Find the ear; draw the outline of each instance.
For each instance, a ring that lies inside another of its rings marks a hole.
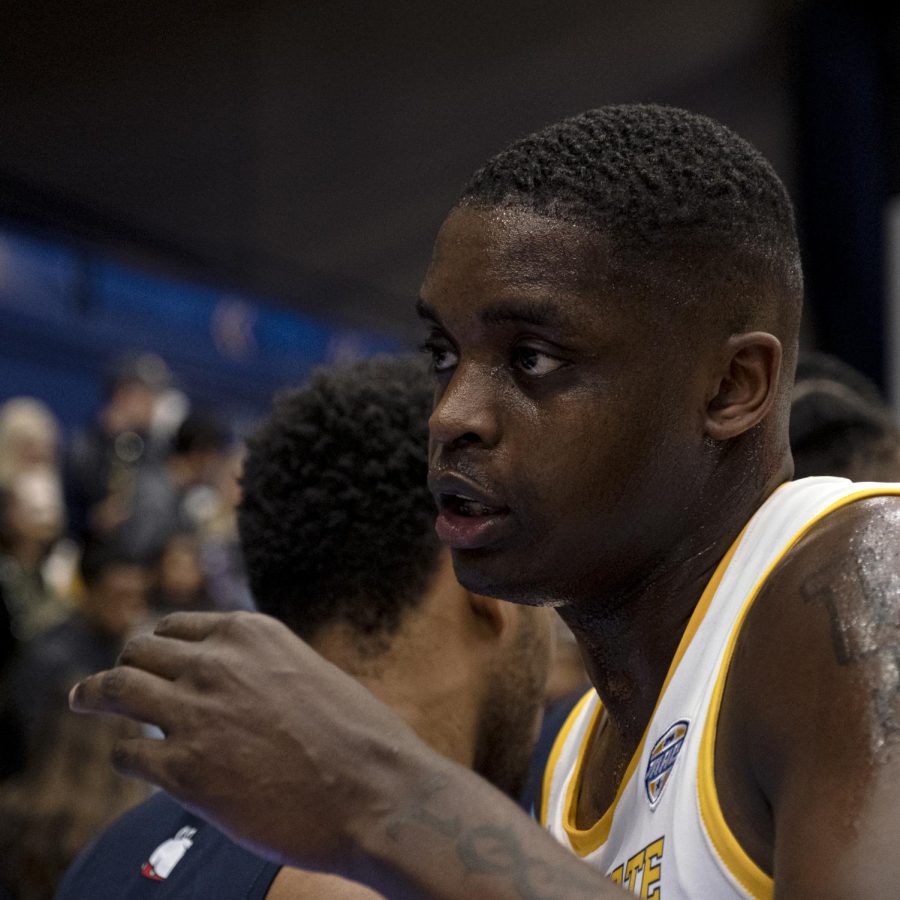
[[[774,335],[762,331],[730,336],[723,347],[722,364],[719,374],[711,387],[705,420],[705,433],[716,441],[732,439],[754,427],[767,415],[776,397],[782,358],[782,345]]]
[[[468,592],[469,607],[478,621],[485,627],[494,638],[499,638],[503,636],[512,624],[512,618],[515,612],[513,603]]]

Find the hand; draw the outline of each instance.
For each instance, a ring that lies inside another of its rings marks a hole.
[[[115,669],[92,676],[74,687],[69,704],[78,712],[116,713],[160,727],[166,738],[121,740],[113,750],[116,769],[155,783],[249,849],[277,863],[344,874],[388,895],[463,900],[484,895],[503,900],[526,896],[572,900],[622,895],[619,888],[565,849],[505,797],[469,770],[436,755],[391,711],[352,678],[328,663],[278,621],[256,613],[175,613],[160,621],[154,634],[137,637],[127,644]]]
[[[354,680],[322,658],[281,623],[262,614],[175,613],[159,621],[153,634],[138,636],[125,646],[116,668],[90,677],[74,687],[69,703],[75,712],[116,713],[160,727],[166,739],[138,738],[120,741],[112,754],[117,771],[153,782],[247,847],[277,862],[333,871],[346,871],[354,842],[351,835],[369,811],[379,809],[378,761],[421,743],[399,718]]]

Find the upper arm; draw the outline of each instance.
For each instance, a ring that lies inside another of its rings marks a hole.
[[[831,516],[793,549],[775,574],[749,616],[732,665],[733,687],[730,718],[743,743],[743,764],[771,812],[772,866],[777,897],[894,896],[900,884],[900,563],[900,500],[890,498],[857,502]]]

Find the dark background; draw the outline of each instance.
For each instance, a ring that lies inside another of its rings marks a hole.
[[[611,102],[650,101],[684,105],[725,122],[761,148],[782,175],[797,203],[809,288],[805,340],[843,357],[884,384],[886,379],[884,209],[889,196],[900,192],[896,113],[898,4],[878,14],[875,3],[742,0],[512,2],[508,0],[458,0],[452,3],[279,2],[121,2],[1,3],[0,41],[0,215],[5,225],[89,247],[151,271],[261,296],[332,323],[411,343],[416,333],[410,310],[438,225],[473,169],[509,140],[584,108]]]

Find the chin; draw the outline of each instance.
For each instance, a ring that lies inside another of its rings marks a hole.
[[[453,549],[452,554],[454,572],[461,585],[471,592],[530,606],[543,606],[554,605],[553,598],[537,579],[529,579],[521,565],[487,549],[471,550]]]

